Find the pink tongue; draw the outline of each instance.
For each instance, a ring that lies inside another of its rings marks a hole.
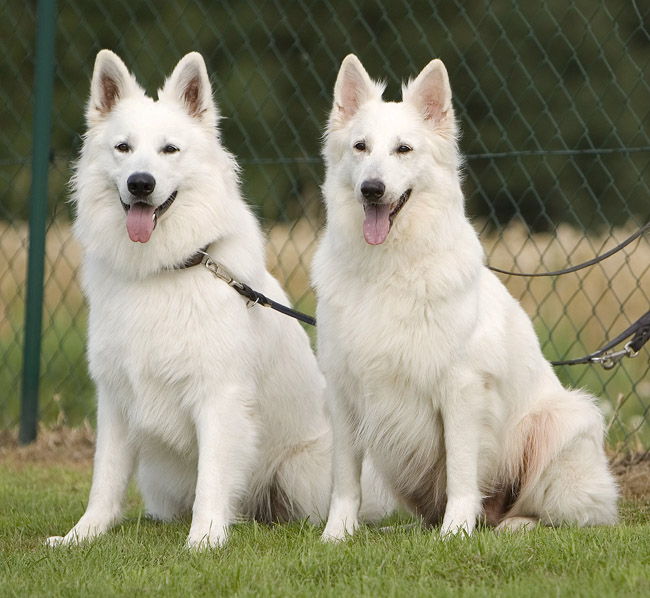
[[[363,229],[364,237],[367,243],[373,245],[378,245],[384,242],[388,234],[390,227],[390,219],[389,221],[390,208],[389,204],[371,204],[364,206],[365,214],[365,219],[363,225]]]
[[[136,203],[132,205],[127,214],[127,230],[131,241],[136,242],[146,243],[150,238],[155,225],[154,216],[155,207],[142,203]]]

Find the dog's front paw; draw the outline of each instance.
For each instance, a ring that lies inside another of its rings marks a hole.
[[[468,500],[459,500],[448,503],[440,532],[442,538],[448,537],[463,533],[469,536],[474,530],[478,514],[478,511],[475,505],[476,501],[470,499]]]
[[[457,522],[452,520],[446,523],[444,521],[440,531],[441,538],[445,539],[462,533],[468,536],[472,534],[475,526],[467,520]]]
[[[345,540],[353,535],[358,526],[358,522],[356,520],[346,519],[336,519],[330,518],[320,539],[325,542],[339,542]]]
[[[198,526],[192,525],[185,544],[187,548],[195,550],[203,550],[217,548],[223,545],[227,538],[227,531],[225,526],[220,526],[210,525],[206,528],[202,528]]]
[[[92,539],[104,533],[109,526],[101,522],[92,522],[83,518],[64,536],[52,536],[46,539],[46,545],[52,547],[67,545],[76,545],[82,541]]]
[[[99,534],[91,535],[87,535],[82,537],[77,534],[74,529],[65,536],[54,536],[46,538],[46,545],[50,547],[65,546],[73,546],[79,544],[81,541],[92,538]]]

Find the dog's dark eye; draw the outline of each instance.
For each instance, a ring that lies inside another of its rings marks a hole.
[[[168,144],[163,147],[162,152],[166,154],[172,154],[176,153],[180,151],[178,147],[173,145],[174,144]]]
[[[365,142],[361,141],[355,143],[354,148],[355,149],[359,151],[364,151],[366,150],[366,146]]]
[[[116,143],[115,148],[116,150],[121,153],[125,153],[129,151],[130,150],[130,146],[125,142],[121,142],[117,144]]]
[[[410,146],[409,146],[405,144],[400,144],[402,145],[398,146],[397,151],[399,153],[407,153],[413,150],[412,149]]]

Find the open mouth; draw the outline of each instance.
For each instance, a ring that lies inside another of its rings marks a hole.
[[[153,210],[153,217],[155,221],[163,214],[164,214],[174,201],[178,191],[174,191],[165,202]],[[145,202],[134,202],[134,204],[129,205],[124,203],[120,196],[120,201],[125,212],[129,212],[132,207],[139,204],[143,206],[147,206],[149,208],[154,207]]]
[[[364,204],[365,217],[363,225],[363,231],[366,242],[371,245],[378,245],[384,242],[396,217],[408,200],[412,190],[408,189],[401,195],[397,201],[391,204],[371,203]]]
[[[145,202],[137,201],[130,205],[125,204],[120,197],[120,201],[127,216],[127,231],[131,241],[145,243],[149,240],[159,218],[167,211],[174,201],[178,191],[174,191],[165,202],[156,208]]]
[[[410,197],[412,189],[407,189],[400,197],[397,202],[390,205],[389,219],[391,226],[394,219],[401,210],[406,203]]]

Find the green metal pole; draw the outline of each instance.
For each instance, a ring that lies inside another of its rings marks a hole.
[[[54,54],[56,27],[56,0],[39,0],[37,8],[35,70],[34,87],[34,109],[31,189],[30,193],[29,244],[27,283],[21,416],[19,439],[20,444],[27,444],[35,440],[37,432],[42,322],[44,269],[48,174],[50,151],[51,117],[54,64]]]

